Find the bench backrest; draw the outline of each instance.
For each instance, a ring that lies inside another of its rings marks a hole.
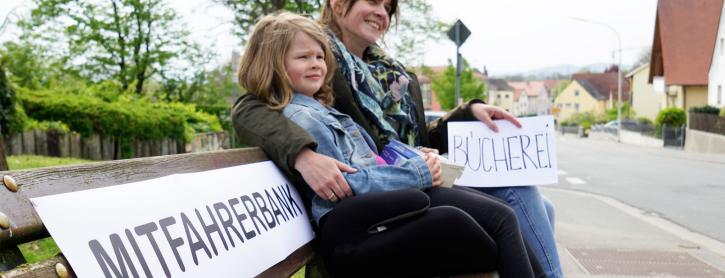
[[[11,225],[9,229],[0,229],[0,277],[41,277],[54,276],[56,264],[61,263],[70,269],[66,260],[61,256],[42,262],[23,267],[16,267],[25,262],[16,245],[18,245],[49,236],[41,220],[28,199],[36,197],[90,189],[146,180],[177,173],[196,172],[240,165],[268,160],[265,155],[258,147],[210,152],[173,155],[113,161],[58,167],[42,168],[33,170],[0,172],[0,175],[11,175],[19,186],[18,192],[13,192],[4,187],[0,187],[0,212],[8,216]],[[288,258],[262,273],[260,277],[288,277],[311,260],[314,255],[312,244],[308,243],[293,253]]]

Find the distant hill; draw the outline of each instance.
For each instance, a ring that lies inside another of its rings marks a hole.
[[[518,73],[512,73],[499,75],[493,74],[492,77],[503,78],[509,80],[532,80],[555,79],[569,79],[572,74],[583,71],[594,72],[602,72],[612,64],[598,63],[584,66],[570,65],[569,64],[546,67],[532,70]],[[629,68],[625,65],[622,65],[624,69]]]

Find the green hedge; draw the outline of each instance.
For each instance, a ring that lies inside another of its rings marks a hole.
[[[658,114],[656,118],[656,124],[658,127],[664,124],[670,127],[678,127],[682,126],[686,124],[686,114],[684,110],[679,108],[668,108],[661,110]]]
[[[694,107],[689,108],[689,112],[707,114],[712,114],[716,115],[720,114],[720,108],[708,105],[704,106]]]
[[[214,132],[221,131],[221,125],[216,117],[202,112],[198,112],[194,106],[190,104],[154,102],[144,99],[134,99],[130,97],[121,97],[115,101],[109,102],[94,96],[57,92],[20,90],[18,95],[24,109],[29,117],[41,121],[56,121],[64,123],[72,130],[86,136],[94,133],[124,139],[140,139],[151,140],[165,138],[183,139],[187,142],[195,132]]]

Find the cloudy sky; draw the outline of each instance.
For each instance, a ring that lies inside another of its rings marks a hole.
[[[544,67],[566,64],[581,66],[596,63],[610,63],[617,60],[612,53],[618,48],[617,34],[621,37],[623,65],[633,63],[642,50],[652,45],[657,0],[428,0],[433,6],[435,16],[442,20],[452,22],[460,18],[473,33],[461,48],[461,54],[479,69],[485,65],[491,74],[501,74],[527,71]],[[171,5],[182,15],[195,40],[209,46],[220,55],[219,62],[229,58],[232,49],[242,50],[238,42],[231,34],[231,11],[208,0],[170,0]],[[426,65],[445,65],[448,59],[455,59],[455,45],[446,39],[436,42],[430,42],[426,47],[428,51],[421,59]],[[0,0],[0,20],[4,19],[14,7],[20,6],[16,14],[26,13],[31,0]],[[7,29],[0,37],[0,41],[12,39],[15,34],[12,29]],[[591,22],[578,21],[571,18],[582,18]],[[603,24],[610,26],[616,33]],[[407,16],[403,10],[401,16]]]

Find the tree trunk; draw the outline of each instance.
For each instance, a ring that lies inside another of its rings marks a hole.
[[[0,131],[0,171],[5,171],[9,170],[9,169],[6,158],[5,151],[5,144],[1,128]]]

